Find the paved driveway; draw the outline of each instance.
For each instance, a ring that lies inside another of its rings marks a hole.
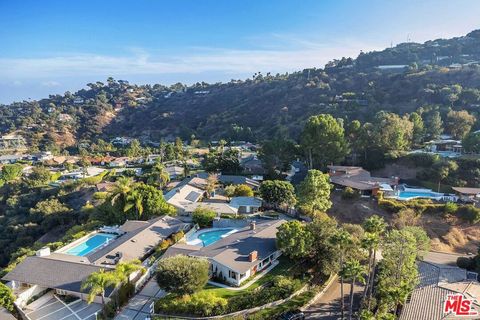
[[[156,282],[155,278],[150,279],[142,290],[136,295],[132,297],[127,305],[120,314],[115,317],[116,320],[143,320],[149,317],[152,303],[157,299],[163,297],[166,293],[162,290],[161,290]]]
[[[51,296],[51,298],[45,301],[40,305],[36,306],[35,310],[28,311],[27,316],[32,320],[96,320],[96,313],[101,312],[102,306],[96,303],[88,304],[84,301],[79,299],[67,304],[56,296]]]

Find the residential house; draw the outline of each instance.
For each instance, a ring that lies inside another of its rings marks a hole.
[[[20,155],[12,154],[10,155],[0,155],[0,164],[12,164],[18,162],[16,161],[22,160],[24,156]]]
[[[109,167],[115,168],[124,167],[126,166],[129,160],[129,158],[127,157],[118,157],[109,162]]]
[[[193,203],[185,204],[183,214],[191,215],[197,208],[202,208],[210,210],[220,215],[225,214],[232,215],[236,215],[238,212],[238,208],[233,208],[230,204],[221,202],[191,202]]]
[[[255,153],[244,158],[240,159],[240,164],[243,169],[244,174],[255,175],[262,175],[266,174],[266,171],[261,160],[260,160]]]
[[[82,104],[84,103],[84,99],[80,97],[75,97],[73,101],[75,103],[73,104],[79,105],[77,104]]]
[[[294,186],[298,184],[304,180],[308,172],[308,170],[306,166],[302,161],[298,160],[291,162],[289,173],[288,171],[286,178],[286,180],[291,182]]]
[[[257,181],[244,176],[232,175],[219,175],[218,177],[218,181],[224,185],[246,185],[248,186],[254,190],[258,190],[261,184]]]
[[[360,167],[350,166],[335,166],[328,166],[330,178],[330,182],[338,188],[342,188],[349,187],[357,191],[362,195],[366,196],[371,195],[376,195],[380,191],[393,191],[393,187],[397,186],[399,181],[397,177],[388,178],[372,177],[370,172]]]
[[[459,156],[463,152],[463,148],[460,140],[451,139],[451,138],[447,137],[427,142],[426,143],[425,151],[435,153],[447,157],[454,157]]]
[[[452,188],[459,197],[460,201],[471,202],[475,202],[480,201],[480,188],[462,187],[452,187]]]
[[[262,201],[260,198],[252,197],[233,197],[230,202],[230,206],[238,210],[238,213],[247,214],[258,212],[262,205]]]
[[[250,226],[245,227],[207,246],[193,245],[178,243],[169,248],[163,256],[165,258],[177,255],[185,255],[193,257],[205,258],[210,262],[209,273],[212,279],[228,283],[233,286],[239,286],[246,280],[258,272],[266,268],[276,261],[282,252],[276,247],[276,234],[279,226],[286,222],[285,220],[272,221],[252,222]]]
[[[165,200],[170,204],[176,208],[179,213],[184,213],[187,205],[198,202],[203,198],[205,192],[201,189],[191,185],[187,183],[181,183],[176,187],[169,191],[164,195]]]
[[[405,303],[400,314],[399,320],[421,320],[444,319],[458,319],[457,315],[444,313],[445,303],[449,295],[461,295],[466,299],[476,300],[471,305],[470,311],[476,311],[477,315],[471,316],[466,315],[461,317],[463,319],[479,319],[480,309],[480,305],[478,299],[480,296],[480,285],[476,280],[477,274],[468,272],[464,269],[456,267],[440,265],[421,261],[422,262],[418,262],[419,279],[419,283]]]
[[[108,272],[112,271],[117,263],[121,261],[130,261],[136,259],[144,260],[151,254],[161,241],[180,231],[187,230],[190,226],[177,219],[167,216],[147,221],[128,221],[119,228],[109,227],[90,234],[54,252],[47,247],[37,251],[35,256],[30,256],[21,262],[11,271],[2,278],[13,289],[17,299],[16,303],[22,307],[34,297],[38,296],[50,289],[55,290],[56,294],[74,296],[86,300],[87,293],[81,290],[81,283],[92,273],[104,269]],[[93,237],[105,240],[102,244],[93,248],[90,246],[90,252],[78,252],[77,248]],[[113,291],[111,287],[106,291],[107,303]],[[94,302],[101,303],[101,298],[97,297]]]
[[[180,179],[184,176],[184,168],[179,166],[173,165],[169,166],[166,166],[165,169],[167,173],[168,173],[171,180],[175,180]]]
[[[24,138],[22,136],[14,134],[9,134],[0,137],[0,152],[8,152],[13,151],[11,152],[20,151],[24,151],[27,149],[26,146],[26,142]]]

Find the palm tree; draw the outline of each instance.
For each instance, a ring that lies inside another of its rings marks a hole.
[[[374,250],[377,250],[379,245],[379,235],[378,235],[374,233],[370,233],[366,232],[364,235],[363,239],[361,241],[361,245],[363,249],[368,250],[368,264],[367,279],[362,298],[364,301],[366,298],[370,282],[371,272],[372,274],[373,260],[373,254]]]
[[[112,205],[113,205],[120,199],[124,201],[125,202],[127,196],[132,189],[132,185],[133,183],[131,179],[126,177],[121,177],[116,181],[115,188],[112,192],[112,196],[111,201]]]
[[[168,172],[166,171],[164,166],[160,162],[156,162],[154,166],[152,167],[152,171],[150,176],[148,180],[149,180],[150,183],[154,183],[159,185],[161,189],[162,188],[166,186],[170,180],[170,177]]]
[[[354,295],[355,281],[359,281],[364,284],[364,279],[365,269],[358,260],[351,260],[346,262],[340,272],[341,277],[346,279],[350,279],[351,283],[350,291],[349,314],[349,320],[351,320],[353,315],[353,307]]]
[[[377,215],[374,215],[365,220],[363,227],[366,232],[370,234],[376,235],[379,242],[386,229],[386,224],[383,218]],[[369,282],[367,285],[368,309],[370,309],[371,297],[372,297],[373,289],[374,277],[376,266],[377,261],[376,260],[376,256],[378,248],[378,244],[372,248],[373,254],[372,260],[372,264],[370,270],[370,275],[368,276]]]
[[[106,288],[111,287],[115,287],[119,283],[119,279],[115,275],[113,272],[107,272],[103,269],[100,270],[89,275],[83,282],[81,286],[81,290],[89,290],[89,295],[88,293],[87,301],[89,304],[93,302],[96,296],[100,295],[102,299],[102,304],[104,304],[105,292]]]
[[[339,253],[339,268],[342,269],[344,264],[344,259],[346,248],[354,242],[351,236],[346,230],[340,229],[337,233],[332,236],[330,240],[333,245],[338,249]],[[344,283],[344,279],[340,274],[340,278],[341,286],[340,288],[341,292],[341,319],[344,319]]]
[[[135,208],[137,218],[139,221],[144,211],[143,204],[143,198],[142,194],[138,191],[134,190],[127,194],[125,204],[123,209],[124,213],[128,212],[129,211],[133,208]]]
[[[141,264],[140,260],[136,259],[128,262],[122,262],[118,263],[115,270],[116,272],[117,277],[123,282],[127,283],[128,285],[130,282],[130,275],[133,273],[141,270],[143,274],[145,271],[145,269]]]

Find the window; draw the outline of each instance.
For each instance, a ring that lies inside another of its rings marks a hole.
[[[237,279],[237,273],[233,271],[229,270],[229,277],[233,279]]]

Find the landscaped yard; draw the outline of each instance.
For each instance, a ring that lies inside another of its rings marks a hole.
[[[220,288],[213,285],[208,284],[203,291],[214,293],[215,295],[220,297],[227,298],[242,294],[248,291],[252,291],[257,288],[271,281],[275,276],[282,275],[289,275],[288,270],[295,264],[292,260],[286,257],[282,256],[278,258],[279,264],[276,266],[266,274],[259,279],[254,283],[247,288],[243,290],[231,290],[224,288]],[[247,280],[245,283],[249,281]]]

